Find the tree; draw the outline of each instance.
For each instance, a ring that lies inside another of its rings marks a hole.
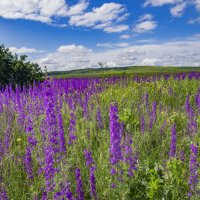
[[[9,50],[9,49],[4,47],[4,45],[0,45],[0,87],[3,88],[10,84],[14,87],[19,84],[22,88],[24,86],[29,86],[35,82],[39,82],[43,80],[43,73],[41,69],[38,64],[29,62],[26,61],[27,56],[25,55],[18,56],[17,54],[13,55]]]
[[[105,62],[98,62],[98,64],[101,68],[102,69],[107,66],[107,63]]]

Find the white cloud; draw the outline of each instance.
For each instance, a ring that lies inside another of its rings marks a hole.
[[[181,2],[183,3],[178,4],[170,10],[171,14],[176,17],[178,17],[182,16],[185,8],[186,8],[187,4],[186,2]]]
[[[194,19],[191,19],[187,22],[190,24],[200,24],[200,17],[198,17]]]
[[[198,37],[191,37],[194,39],[184,38],[180,39],[180,41],[173,41],[163,42],[157,43],[156,41],[153,43],[136,43],[133,45],[126,43],[111,44],[107,43],[103,44],[98,44],[98,46],[104,46],[103,50],[92,50],[80,45],[64,45],[60,47],[54,52],[50,53],[47,55],[36,60],[41,66],[47,65],[49,71],[56,70],[67,70],[89,68],[97,67],[99,61],[106,61],[109,67],[139,65],[137,66],[146,65],[175,66],[200,66],[200,42]],[[112,49],[111,46],[115,46]]]
[[[124,47],[128,47],[129,45],[129,43],[124,42],[122,43],[97,43],[97,46],[100,47],[114,48],[119,47],[123,48]]]
[[[135,37],[139,35],[137,34],[124,34],[119,37],[121,39],[127,40]]]
[[[142,16],[141,16],[138,21],[138,22],[133,29],[134,32],[139,33],[143,33],[148,32],[154,30],[157,26],[157,22],[152,20],[153,18],[154,17],[150,14],[146,14]]]
[[[13,47],[9,47],[9,50],[14,53],[19,54],[24,54],[37,53],[41,53],[45,51],[35,49],[33,48],[22,47],[20,48]]]
[[[115,26],[111,26],[103,28],[104,32],[111,33],[117,33],[122,32],[129,29],[129,26],[127,25],[113,25]]]
[[[61,17],[66,16],[67,10],[67,6],[65,2],[65,0],[17,0],[1,0],[0,3],[0,16],[4,18],[13,19],[26,19],[30,20],[39,21],[47,23],[49,23],[53,21],[53,17]]]
[[[155,29],[157,27],[157,23],[154,21],[146,21],[142,22],[138,24],[134,27],[134,31],[138,33],[143,33],[148,32]]]
[[[83,53],[83,54],[87,52],[91,52],[93,50],[89,49],[88,49],[81,45],[77,45],[74,44],[70,45],[66,45],[60,46],[57,50],[57,52],[62,53],[73,53],[71,54],[76,53]]]
[[[142,60],[142,65],[154,66],[158,65],[156,64],[159,63],[159,59],[155,58],[146,58]]]
[[[117,32],[121,32],[128,29],[128,25],[122,25],[116,24],[127,19],[128,15],[128,13],[126,13],[126,9],[124,5],[116,3],[106,3],[101,6],[102,7],[94,8],[93,8],[91,12],[86,12],[82,14],[71,16],[69,20],[69,24],[72,26],[76,26],[91,27],[95,29],[102,29],[106,32],[110,33]]]
[[[200,0],[194,0],[194,3],[196,7],[196,9],[200,11]]]
[[[181,0],[146,0],[144,4],[144,6],[162,6],[166,4],[173,4],[178,3],[183,1]]]
[[[178,17],[182,16],[182,15],[184,11],[187,6],[192,5],[196,7],[196,9],[200,11],[200,0],[146,0],[144,4],[143,4],[145,7],[150,6],[157,7],[165,5],[171,5],[175,7],[172,7],[170,11],[173,16]]]
[[[141,16],[140,17],[138,21],[140,22],[145,21],[149,20],[148,21],[153,19],[153,15],[151,14],[146,14]]]
[[[70,7],[68,12],[68,16],[71,16],[81,14],[88,8],[89,4],[87,1],[83,0],[78,3]]]
[[[131,35],[129,34],[124,34],[120,36],[120,39],[130,39],[131,37]]]
[[[128,29],[128,25],[120,24],[128,18],[129,14],[127,11],[126,6],[121,4],[112,2],[110,3],[104,3],[102,6],[94,8],[93,7],[91,11],[87,11],[89,6],[89,0],[79,0],[76,4],[68,5],[66,0],[0,0],[0,17],[11,19],[24,19],[29,20],[38,21],[62,28],[68,25],[79,27],[89,27],[95,29],[101,29],[108,33],[115,33],[122,32]],[[66,23],[60,23],[62,18],[66,19]]]

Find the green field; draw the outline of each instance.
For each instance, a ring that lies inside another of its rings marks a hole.
[[[66,71],[53,71],[48,73],[48,75],[53,76],[58,78],[73,77],[97,77],[102,76],[104,77],[116,75],[131,75],[147,76],[157,74],[170,73],[170,74],[174,73],[189,72],[200,72],[200,67],[173,67],[153,66],[136,66],[130,67],[132,66],[129,67],[122,67],[108,68],[100,69],[102,68],[92,69],[85,69]]]

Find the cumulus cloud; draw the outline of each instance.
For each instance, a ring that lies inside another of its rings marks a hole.
[[[133,30],[134,32],[139,33],[143,33],[148,32],[154,30],[157,26],[157,22],[152,20],[153,18],[154,17],[150,14],[146,14],[142,16],[141,16],[138,21]]]
[[[88,52],[89,52],[93,51],[90,49],[88,49],[81,45],[77,45],[74,44],[70,45],[66,45],[60,46],[57,50],[57,52],[62,53],[66,53],[75,54],[73,53],[80,54],[84,54]]]
[[[36,48],[31,48],[23,47],[19,48],[13,47],[9,47],[9,50],[14,53],[19,54],[24,54],[37,53],[41,53],[45,51],[34,49]]]
[[[78,3],[70,7],[68,11],[67,15],[70,16],[81,14],[87,9],[89,5],[88,1],[83,0]]]
[[[106,32],[110,33],[117,32],[121,32],[128,29],[129,28],[127,25],[123,25],[119,24],[118,23],[123,21],[127,19],[128,15],[127,11],[124,5],[116,3],[106,3],[101,6],[102,7],[94,8],[93,7],[92,11],[77,15],[71,16],[69,20],[69,24],[72,26],[76,26],[78,27],[82,26],[87,27],[91,27],[95,29],[102,29]]]
[[[0,16],[4,18],[11,19],[26,19],[30,20],[39,21],[47,23],[49,23],[53,21],[53,17],[61,17],[66,16],[67,10],[67,6],[65,2],[65,0],[17,0],[19,1],[13,0],[1,0],[0,3]]]
[[[183,0],[146,0],[144,4],[144,6],[162,6],[166,4],[174,4],[178,2],[181,2]]]
[[[4,0],[0,0],[0,17],[11,19],[22,19],[38,21],[62,28],[67,26],[67,24],[59,23],[61,18],[65,18],[67,23],[71,26],[81,27],[88,27],[96,29],[101,29],[108,33],[116,33],[124,31],[128,29],[128,25],[120,24],[122,22],[126,20],[129,15],[125,6],[121,4],[117,3],[106,3],[99,7],[93,8],[88,12],[89,0],[80,0],[75,4],[69,6],[65,0]]]
[[[185,38],[179,41],[172,41],[156,43],[156,41],[153,43],[136,43],[131,45],[126,43],[120,43],[112,44],[108,43],[102,44],[97,44],[97,46],[105,48],[98,50],[92,50],[86,47],[79,45],[64,45],[60,47],[54,52],[53,52],[36,60],[41,66],[47,65],[49,71],[56,70],[67,70],[89,68],[93,68],[98,67],[98,62],[102,60],[107,62],[109,67],[139,65],[137,66],[146,65],[175,66],[200,66],[200,43],[198,37],[191,37],[194,39]]]
[[[178,4],[170,10],[170,11],[173,16],[178,17],[182,16],[185,9],[187,5],[187,3],[185,2],[181,2],[183,3]]]
[[[129,29],[129,26],[127,25],[115,25],[113,26],[105,27],[103,30],[108,33],[117,33],[122,32]]]
[[[182,16],[182,15],[184,11],[187,6],[192,5],[196,7],[196,9],[200,11],[200,0],[146,0],[144,4],[143,3],[144,7],[150,6],[157,7],[165,5],[168,5],[175,6],[170,9],[171,14],[175,17],[179,17]]]

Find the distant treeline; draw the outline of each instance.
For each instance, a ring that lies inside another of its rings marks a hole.
[[[17,84],[18,85],[22,86],[20,87],[27,86],[34,83],[34,82],[38,82],[43,80],[43,73],[41,69],[37,63],[32,63],[28,61],[26,61],[27,56],[25,55],[18,56],[17,54],[12,54],[9,49],[10,48],[5,48],[5,46],[4,45],[0,45],[0,88],[5,88],[7,84],[8,85],[12,85],[14,88]]]

